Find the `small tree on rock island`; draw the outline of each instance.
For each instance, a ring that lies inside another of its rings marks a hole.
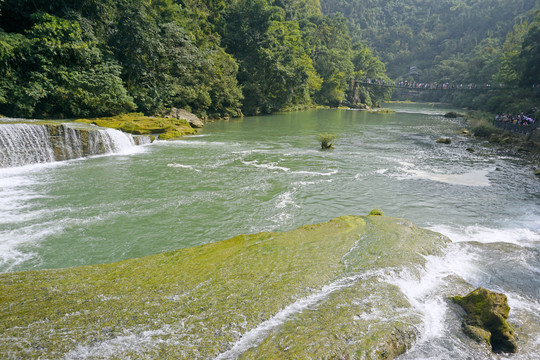
[[[322,133],[318,135],[318,140],[320,141],[322,150],[323,149],[333,149],[333,142],[335,141],[336,137],[336,135],[326,133]]]

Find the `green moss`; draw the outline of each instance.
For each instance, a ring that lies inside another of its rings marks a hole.
[[[493,292],[483,288],[479,288],[465,296],[457,296],[450,298],[456,303],[460,305],[465,311],[467,315],[462,325],[464,332],[476,341],[484,341],[491,345],[494,352],[517,352],[517,346],[513,330],[506,320],[509,315],[510,308],[508,305],[506,295]]]
[[[412,263],[423,263],[426,259],[421,255],[438,251],[445,242],[441,235],[417,228],[407,221],[380,216],[370,217],[344,216],[325,223],[305,226],[285,233],[263,233],[239,236],[224,241],[111,264],[52,270],[0,274],[0,353],[16,358],[65,358],[72,351],[86,351],[96,357],[119,358],[191,359],[212,358],[225,351],[245,333],[269,319],[290,304],[324,289],[325,285],[354,276],[358,277],[356,281],[334,291],[315,308],[310,308],[285,322],[277,334],[271,333],[264,343],[251,350],[267,358],[285,358],[289,354],[296,354],[297,358],[341,356],[351,357],[373,351],[385,359],[403,352],[415,336],[415,325],[422,321],[412,310],[410,316],[396,316],[395,321],[379,323],[365,319],[356,324],[355,316],[373,308],[380,298],[385,311],[402,311],[410,305],[396,287],[380,282],[377,270]],[[132,338],[129,346],[118,348],[115,343]],[[287,350],[291,343],[295,350]]]
[[[382,216],[383,214],[382,210],[374,209],[370,211],[369,215],[374,216]]]
[[[441,138],[436,141],[437,143],[446,144],[451,144],[451,139],[449,138]]]
[[[185,135],[191,135],[196,133],[196,130],[192,128],[186,120],[182,119],[178,119],[155,117],[147,117],[140,113],[132,113],[130,114],[125,114],[112,117],[99,118],[95,119],[79,119],[74,121],[78,122],[94,124],[98,126],[112,128],[136,135],[158,135],[160,140],[165,140],[179,138]]]
[[[384,114],[395,114],[396,112],[395,110],[387,109],[376,109],[369,111],[373,113]]]

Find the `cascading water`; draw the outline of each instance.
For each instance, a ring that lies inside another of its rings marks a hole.
[[[55,160],[54,153],[47,128],[43,126],[30,124],[6,124],[0,126],[0,167],[11,167],[34,163],[51,162]]]
[[[18,123],[14,124],[0,124],[0,167],[16,167],[31,164],[73,159],[100,154],[124,152],[136,145],[134,138],[130,135],[114,129],[88,128],[76,128],[66,124],[52,125],[44,125]],[[144,140],[138,143],[145,143]]]

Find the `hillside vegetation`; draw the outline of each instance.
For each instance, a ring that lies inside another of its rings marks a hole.
[[[516,91],[494,97],[490,95],[472,96],[468,94],[447,94],[441,99],[440,94],[431,94],[429,100],[443,100],[461,105],[498,111],[522,109],[538,102],[531,90],[532,86],[540,84],[540,0],[440,0],[320,0],[324,14],[344,14],[348,19],[353,39],[367,43],[387,66],[389,76],[393,79],[408,79],[419,82],[465,84],[503,84],[509,87],[521,88],[528,91]]]
[[[319,104],[337,106],[346,102],[351,80],[357,76],[385,77],[385,67],[365,45],[352,42],[344,16],[338,15],[322,15],[319,0],[235,0],[226,2],[218,0],[81,0],[76,2],[65,0],[0,0],[0,114],[18,117],[79,117],[115,115],[135,111],[151,115],[171,107],[184,108],[204,117],[216,118],[243,114],[261,114]],[[374,92],[363,95],[362,100],[370,106],[387,98],[388,92]]]

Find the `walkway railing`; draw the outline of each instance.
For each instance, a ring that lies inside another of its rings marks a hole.
[[[503,84],[494,85],[488,84],[476,85],[478,84],[470,84],[462,85],[464,84],[436,83],[420,83],[404,81],[397,82],[393,81],[377,80],[364,79],[362,80],[355,80],[356,84],[371,86],[395,88],[412,90],[431,91],[470,91],[513,90],[518,88],[513,87],[509,87]]]

